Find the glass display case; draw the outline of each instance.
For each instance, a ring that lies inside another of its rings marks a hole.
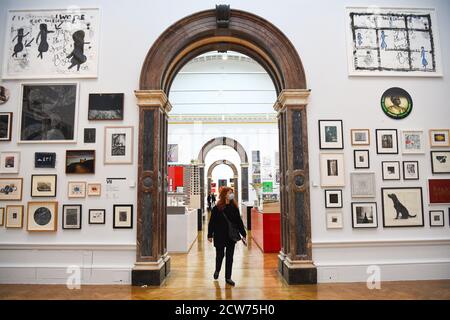
[[[169,192],[167,198],[167,206],[172,206],[174,207],[179,206],[187,206],[188,204],[188,195],[184,193],[179,193]]]

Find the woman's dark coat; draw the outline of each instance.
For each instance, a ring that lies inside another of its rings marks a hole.
[[[211,216],[208,227],[208,238],[214,238],[214,247],[223,247],[235,243],[229,238],[228,231],[228,223],[223,215],[224,213],[230,222],[238,229],[240,234],[244,237],[246,237],[246,233],[243,222],[240,215],[239,211],[240,210],[233,205],[230,204],[225,206],[224,210],[220,211],[216,205],[212,210]]]

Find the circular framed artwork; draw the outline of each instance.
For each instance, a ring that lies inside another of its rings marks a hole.
[[[394,87],[389,89],[384,92],[381,98],[381,106],[384,113],[389,117],[395,119],[402,119],[406,117],[410,114],[412,110],[413,104],[411,97],[408,92],[401,88]]]
[[[9,90],[3,86],[0,86],[0,105],[6,103],[9,99]]]

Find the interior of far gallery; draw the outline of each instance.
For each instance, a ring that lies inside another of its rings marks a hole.
[[[450,3],[444,0],[422,1],[372,1],[367,7],[351,1],[315,2],[303,1],[275,4],[271,1],[230,1],[229,5],[210,2],[159,1],[124,7],[112,1],[54,1],[6,0],[0,2],[0,58],[0,299],[111,298],[120,299],[371,299],[389,297],[400,299],[450,299],[450,79],[450,41],[445,31],[450,30]],[[211,244],[211,222],[222,211],[229,230],[238,228],[220,208],[236,203],[246,236],[236,242],[231,255],[234,285],[224,264],[218,280],[216,237]],[[130,286],[127,292],[110,285]],[[80,286],[85,290],[70,290],[71,285]]]

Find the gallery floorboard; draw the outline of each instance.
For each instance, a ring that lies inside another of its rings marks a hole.
[[[0,285],[0,299],[195,299],[343,299],[441,299],[450,300],[450,280],[434,281],[417,281],[383,282],[380,290],[368,290],[365,283],[346,283],[307,285],[287,285],[277,272],[277,254],[262,254],[259,248],[250,239],[248,250],[239,243],[236,247],[232,279],[237,283],[236,287],[231,287],[224,282],[224,265],[218,282],[213,280],[212,275],[214,271],[215,257],[214,247],[207,241],[204,233],[199,233],[199,238],[194,244],[189,254],[172,254],[172,272],[161,287],[134,287],[127,285],[82,285],[80,290],[69,290],[63,285]]]

